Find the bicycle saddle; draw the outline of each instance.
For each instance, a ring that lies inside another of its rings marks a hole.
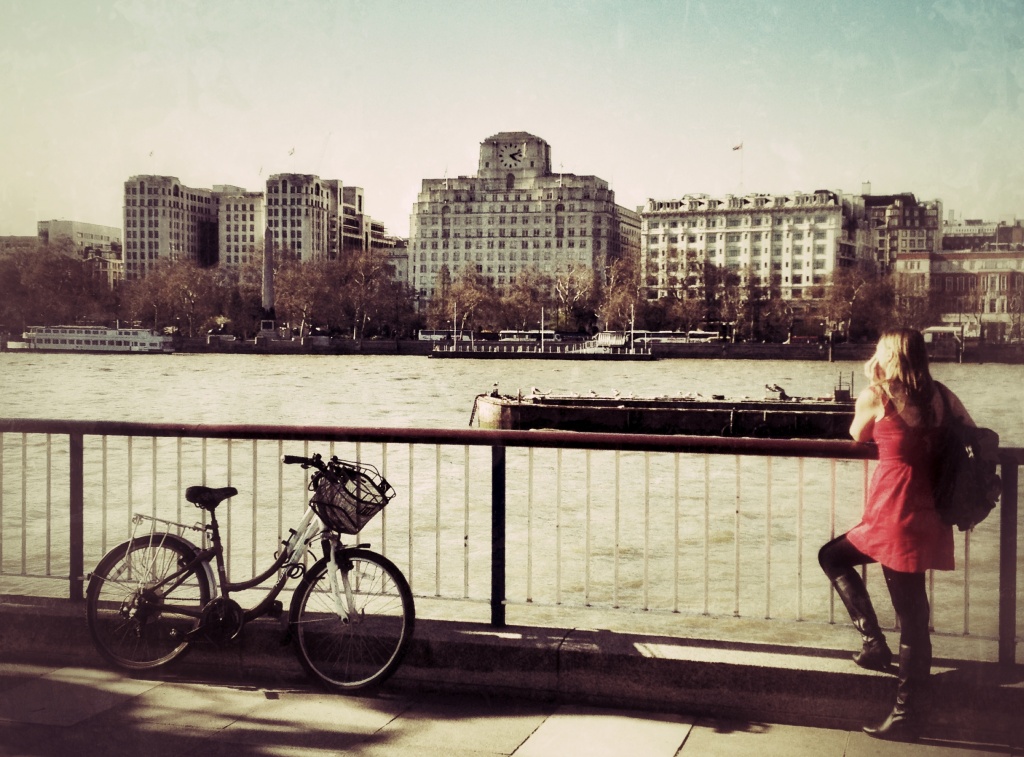
[[[237,489],[233,487],[213,488],[202,486],[194,486],[186,488],[185,495],[186,500],[205,510],[212,511],[224,500],[236,495],[238,493]]]

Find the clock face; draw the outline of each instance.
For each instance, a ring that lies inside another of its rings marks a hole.
[[[516,168],[522,165],[524,154],[524,149],[522,144],[507,143],[501,146],[498,156],[500,165],[505,168]]]

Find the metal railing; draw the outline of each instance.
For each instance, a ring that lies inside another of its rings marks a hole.
[[[81,600],[86,571],[107,549],[126,538],[135,510],[179,521],[201,517],[181,496],[188,484],[235,485],[241,492],[226,505],[223,521],[234,571],[256,570],[306,500],[307,475],[279,464],[280,454],[317,451],[376,464],[400,494],[368,528],[373,544],[399,563],[420,598],[487,603],[492,625],[504,626],[508,607],[578,607],[715,617],[836,622],[835,602],[815,562],[818,546],[857,521],[875,448],[847,442],[704,437],[461,430],[185,425],[0,419],[0,579],[66,579],[70,598]],[[1017,636],[1018,472],[1024,449],[1001,450],[1003,493],[999,511],[972,535],[958,535],[958,571],[930,574],[935,632],[997,640],[1000,662],[1014,663]],[[869,583],[880,582],[880,571],[870,569]]]

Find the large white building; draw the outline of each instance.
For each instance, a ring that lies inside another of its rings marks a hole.
[[[827,275],[838,267],[854,265],[858,261],[873,262],[861,198],[823,190],[785,195],[756,194],[715,198],[704,194],[686,195],[678,199],[649,200],[642,209],[641,292],[651,301],[671,295],[683,298],[692,295],[701,270],[710,265],[736,272],[744,282],[747,276],[757,275],[765,286],[774,281],[784,299],[800,299],[813,285],[825,283]]]
[[[411,215],[409,249],[409,284],[422,297],[431,297],[445,271],[453,278],[469,266],[500,290],[514,283],[516,275],[531,267],[554,278],[572,267],[586,267],[602,277],[613,260],[628,253],[639,237],[639,216],[617,205],[607,182],[597,177],[551,171],[551,148],[545,140],[524,132],[501,132],[481,142],[477,175],[424,180]]]

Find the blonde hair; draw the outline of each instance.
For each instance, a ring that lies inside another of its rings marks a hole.
[[[874,385],[879,385],[891,395],[894,388],[902,389],[907,397],[907,401],[919,410],[929,424],[933,419],[932,399],[935,389],[934,382],[930,374],[927,352],[923,336],[919,331],[912,329],[897,329],[884,332],[879,339],[876,352],[865,366],[865,373]]]

